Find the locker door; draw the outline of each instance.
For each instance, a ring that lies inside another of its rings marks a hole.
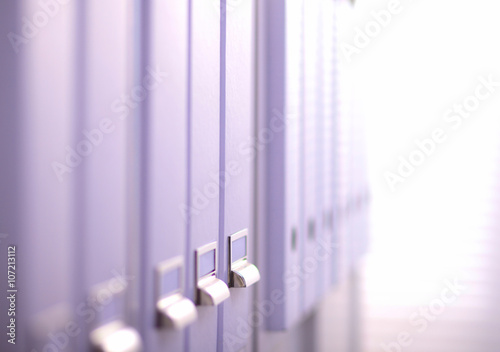
[[[196,309],[192,301],[186,299],[186,285],[185,281],[187,225],[186,211],[187,203],[187,181],[188,159],[187,150],[188,122],[187,118],[188,70],[188,3],[178,0],[166,2],[159,0],[150,1],[147,24],[149,26],[143,35],[150,40],[145,62],[147,67],[160,70],[166,76],[163,81],[152,85],[148,95],[146,114],[140,119],[143,130],[142,166],[145,171],[142,189],[144,202],[141,208],[144,215],[144,224],[141,232],[143,244],[143,271],[142,298],[143,314],[141,325],[145,338],[144,347],[146,351],[184,351],[184,329],[196,319]]]
[[[335,180],[336,160],[334,150],[336,143],[336,116],[335,112],[337,108],[336,91],[335,86],[336,82],[335,31],[334,8],[334,0],[322,0],[321,5],[322,38],[323,38],[322,52],[323,72],[322,78],[323,116],[323,183],[324,187],[323,200],[323,240],[327,249],[324,263],[323,290],[327,290],[336,277],[336,266],[335,264],[338,259],[338,246],[335,234],[336,218],[334,184]]]
[[[0,260],[6,264],[8,256],[6,247],[10,244],[22,244],[22,238],[18,228],[22,217],[19,211],[19,193],[22,188],[22,184],[19,179],[19,175],[22,155],[22,147],[21,132],[22,116],[19,110],[20,106],[21,91],[18,79],[21,67],[21,62],[7,37],[0,39],[0,80],[0,117],[0,157],[2,161],[2,167],[0,171],[0,193],[3,200],[0,204]],[[17,17],[21,2],[0,2],[0,30],[5,34],[20,28],[20,23]],[[27,348],[22,341],[27,341],[27,335],[21,331],[27,332],[26,325],[19,324],[18,343],[21,350]],[[7,292],[8,286],[8,271],[3,269],[0,273],[0,288],[3,292]],[[10,324],[10,318],[6,313],[0,319],[0,323],[6,327]],[[5,338],[0,341],[0,349],[7,350],[11,345]],[[26,315],[18,317],[26,322]],[[10,309],[6,305],[2,305],[2,309]]]
[[[254,111],[253,103],[254,89],[253,80],[254,56],[254,0],[245,0],[234,4],[222,2],[226,29],[225,54],[225,109],[224,113],[225,127],[222,131],[221,146],[224,150],[224,167],[225,183],[223,188],[224,202],[221,212],[223,227],[220,231],[222,235],[219,241],[221,275],[230,287],[231,296],[219,307],[219,343],[223,343],[221,351],[251,351],[252,331],[253,323],[251,315],[253,296],[253,285],[260,277],[258,270],[254,265],[254,257],[250,250],[254,242],[255,234],[252,224],[253,202],[253,158],[248,147],[253,135]],[[243,279],[244,283],[236,282]]]
[[[229,296],[229,291],[221,276],[218,258],[221,254],[217,243],[219,235],[220,187],[220,105],[220,10],[218,2],[199,0],[192,0],[190,8],[190,34],[189,129],[189,205],[189,226],[187,252],[188,268],[186,280],[188,297],[197,303],[198,319],[188,330],[188,351],[215,351],[217,347],[218,305]]]
[[[68,323],[74,322],[75,305],[72,287],[73,279],[74,231],[72,219],[74,174],[79,170],[73,170],[65,164],[66,147],[73,144],[74,112],[74,66],[75,6],[71,4],[45,9],[35,2],[21,1],[14,5],[4,3],[0,6],[1,20],[7,35],[0,43],[2,55],[1,64],[2,97],[0,114],[2,122],[2,162],[17,158],[10,163],[2,164],[2,206],[0,222],[0,246],[2,262],[7,264],[7,249],[12,245],[17,248],[8,251],[15,254],[15,260],[10,268],[5,267],[5,280],[2,273],[2,282],[7,282],[7,269],[16,275],[14,287],[5,287],[8,296],[16,295],[16,315],[10,315],[4,326],[10,325],[10,318],[16,319],[16,345],[7,343],[5,334],[0,344],[0,350],[39,350],[61,346],[70,349],[74,349],[75,337],[67,334],[65,328]],[[30,29],[31,36],[25,36]]]
[[[302,195],[304,186],[301,176],[303,165],[301,149],[301,127],[304,118],[303,109],[304,105],[303,92],[304,71],[303,8],[303,1],[285,2],[286,18],[286,27],[285,42],[286,52],[285,65],[286,69],[285,88],[285,119],[286,123],[285,144],[286,152],[285,156],[286,164],[284,176],[286,181],[286,202],[285,231],[286,265],[284,276],[284,280],[287,296],[286,327],[290,327],[300,319],[304,303],[304,294],[305,286],[303,260],[305,232],[302,225],[301,212]]]
[[[347,278],[348,270],[351,266],[352,262],[352,248],[349,230],[350,219],[348,209],[348,205],[351,194],[350,176],[348,171],[350,166],[350,159],[351,147],[350,104],[348,100],[348,91],[350,83],[344,79],[344,72],[340,65],[337,77],[338,77],[337,94],[338,98],[337,119],[336,123],[337,129],[337,143],[336,152],[338,165],[335,190],[337,196],[335,199],[337,211],[337,238],[339,243],[338,280],[342,281]],[[352,10],[351,5],[347,2],[338,0],[335,4],[336,18],[340,19],[349,17]],[[341,60],[338,64],[341,65]]]
[[[260,3],[259,20],[259,34],[263,41],[259,45],[260,53],[266,53],[259,56],[259,97],[258,125],[255,135],[256,144],[255,149],[258,160],[258,201],[257,227],[259,231],[259,266],[263,279],[260,285],[258,302],[273,307],[268,311],[260,310],[259,314],[265,321],[265,330],[283,330],[292,326],[301,316],[304,279],[301,263],[303,229],[300,220],[300,200],[301,194],[300,165],[300,128],[302,116],[301,109],[302,59],[302,4],[298,2],[270,1]],[[266,333],[259,335],[259,346],[266,342]]]
[[[80,231],[78,235],[83,260],[81,264],[83,283],[81,301],[86,303],[79,311],[81,325],[86,334],[82,334],[84,350],[88,350],[91,344],[96,348],[107,350],[106,346],[119,340],[128,342],[130,350],[137,350],[141,343],[136,331],[129,328],[127,307],[136,307],[138,302],[126,302],[127,294],[140,278],[127,272],[128,261],[136,258],[130,254],[128,231],[128,208],[127,184],[128,178],[127,129],[132,128],[131,119],[146,91],[146,86],[131,87],[131,74],[132,22],[131,1],[114,0],[105,2],[92,0],[84,3],[83,39],[82,92],[83,101],[80,107],[82,112],[81,128],[82,136],[76,147],[77,152],[83,155],[79,171],[81,176],[77,195],[80,201],[77,227]],[[162,80],[155,71],[149,71],[150,80]]]
[[[305,233],[304,239],[304,255],[302,259],[304,275],[304,306],[305,312],[309,312],[313,307],[320,293],[322,273],[324,269],[318,253],[322,234],[322,197],[323,193],[322,184],[322,155],[321,151],[322,145],[321,130],[322,132],[322,105],[320,89],[321,85],[320,56],[321,41],[320,24],[320,14],[319,0],[304,1],[304,89],[303,93],[304,99],[304,115],[302,129],[302,151],[303,155],[302,178],[304,189],[301,213],[303,217],[302,226]]]

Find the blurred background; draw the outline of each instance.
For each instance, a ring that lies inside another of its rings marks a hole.
[[[499,5],[486,1],[401,1],[397,14],[393,15],[389,23],[358,53],[339,54],[340,65],[353,82],[352,92],[354,109],[364,116],[369,178],[372,193],[371,216],[371,247],[360,269],[359,348],[363,351],[499,351],[499,338],[497,332],[500,326],[497,303],[500,296],[498,249],[498,182],[500,115],[500,100],[496,87],[489,97],[475,104],[474,97],[482,79],[500,80],[500,50],[495,38],[500,28],[494,17]],[[389,1],[368,1],[358,0],[349,14],[339,20],[339,42],[353,44],[358,29],[365,31],[368,23],[376,20],[378,12],[389,9]],[[446,138],[424,157],[418,157],[419,143],[431,137],[436,129],[444,131]],[[407,161],[413,157],[414,171],[406,171],[405,177],[396,179],[386,173],[398,173],[402,158]],[[443,290],[449,287],[448,282],[457,282],[458,287],[456,299],[443,297]],[[333,345],[324,339],[324,348],[329,351]]]

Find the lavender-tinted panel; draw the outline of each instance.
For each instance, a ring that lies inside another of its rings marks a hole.
[[[219,3],[202,0],[191,0],[191,43],[190,56],[191,71],[190,92],[191,96],[190,109],[191,114],[190,147],[190,207],[190,250],[188,260],[192,265],[194,262],[193,253],[196,248],[218,240],[219,222],[219,179],[220,101],[220,28]],[[188,328],[189,348],[193,351],[215,351],[217,347],[217,307],[211,306],[199,306],[198,311],[198,320]],[[188,270],[187,287],[189,294],[195,294],[194,267]]]
[[[141,121],[145,130],[143,143],[145,147],[143,159],[147,177],[142,185],[145,197],[144,213],[146,218],[145,239],[145,249],[143,262],[146,267],[144,283],[141,289],[145,306],[143,324],[142,328],[146,337],[145,342],[147,350],[160,351],[167,345],[173,350],[184,350],[184,332],[157,328],[155,321],[156,316],[155,307],[157,296],[155,292],[155,268],[160,262],[180,255],[185,258],[185,250],[187,231],[187,187],[188,157],[187,153],[188,117],[187,113],[188,81],[188,3],[180,0],[168,1],[155,0],[149,2],[147,28],[143,37],[149,44],[146,62],[148,67],[162,72],[161,80],[148,92],[146,116]],[[186,259],[183,267],[189,267]],[[189,294],[183,286],[184,293]]]
[[[251,139],[254,128],[254,44],[254,27],[255,19],[254,14],[255,0],[242,0],[237,3],[225,2],[226,30],[226,48],[225,73],[226,85],[225,110],[225,134],[224,138],[225,154],[225,172],[227,176],[225,188],[224,207],[224,228],[223,239],[219,244],[222,265],[219,268],[222,280],[227,281],[229,266],[229,236],[244,229],[250,229],[253,211],[253,166],[254,160]],[[243,336],[240,332],[242,324],[249,319],[253,297],[253,287],[238,289],[230,289],[231,295],[229,299],[223,303],[223,322],[219,337],[223,342],[222,351],[251,350],[252,334]],[[247,251],[246,245],[252,243],[255,235],[251,229],[246,237],[233,242],[233,261],[246,255]],[[254,259],[250,250],[249,257],[250,262]],[[228,336],[237,336],[237,339],[229,339]]]

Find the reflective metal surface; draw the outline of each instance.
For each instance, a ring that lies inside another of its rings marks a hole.
[[[90,338],[93,349],[97,352],[138,352],[142,351],[142,344],[140,336],[136,330],[127,326],[120,321],[114,321],[114,322],[107,324],[96,329],[91,332]]]
[[[158,322],[159,326],[178,329],[182,329],[195,321],[196,321],[198,315],[195,306],[192,301],[186,298],[181,294],[174,294],[174,295],[166,297],[157,302]]]
[[[229,298],[230,294],[228,287],[222,280],[218,279],[214,276],[210,276],[202,279],[198,281],[197,290],[197,305],[217,305],[226,299]]]
[[[236,266],[233,266],[230,275],[230,287],[240,288],[247,287],[252,285],[260,280],[260,273],[257,267],[246,260],[244,260]]]
[[[260,280],[260,273],[257,267],[248,261],[248,254],[247,250],[248,246],[248,229],[244,229],[234,234],[229,237],[229,287],[240,288],[249,287]]]

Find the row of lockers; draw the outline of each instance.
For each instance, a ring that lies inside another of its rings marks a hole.
[[[335,18],[336,6],[333,0],[293,1],[225,1],[183,0],[23,1],[1,3],[1,29],[10,35],[1,39],[1,152],[2,162],[0,232],[7,234],[6,243],[17,246],[19,267],[18,320],[16,345],[1,341],[6,351],[247,351],[260,348],[259,331],[280,331],[288,329],[311,313],[323,295],[342,278],[343,267],[353,266],[366,249],[367,192],[359,118],[344,112],[336,56]],[[349,237],[340,238],[335,228],[349,226]]]
[[[274,290],[286,293],[287,300],[268,321],[267,329],[287,329],[310,313],[332,286],[345,279],[348,268],[356,264],[367,247],[367,215],[368,193],[362,135],[362,119],[352,108],[348,89],[342,85],[342,74],[338,60],[336,29],[337,18],[351,7],[344,1],[320,1],[271,1],[259,15],[265,19],[264,30],[266,38],[259,42],[261,52],[266,53],[260,64],[261,79],[258,91],[261,104],[258,113],[258,134],[267,128],[272,131],[277,127],[276,120],[285,119],[286,125],[282,134],[276,133],[258,164],[258,233],[269,237],[259,249],[259,261],[266,269],[263,297],[270,299]],[[340,228],[348,229],[348,238],[342,238]],[[283,259],[277,264],[276,253],[284,253]]]

